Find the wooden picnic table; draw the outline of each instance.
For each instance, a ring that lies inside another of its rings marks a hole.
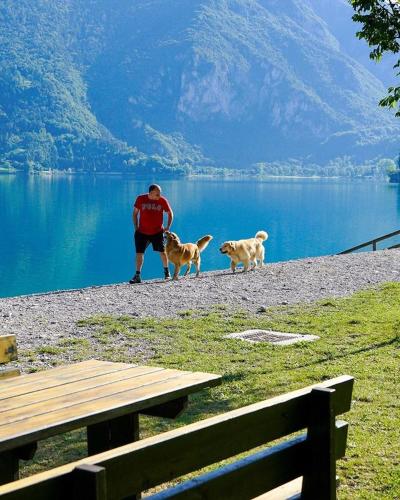
[[[170,418],[174,418],[180,414],[187,405],[188,395],[203,388],[215,386],[221,383],[221,376],[212,374],[104,361],[91,360],[67,365],[2,381],[0,385],[0,485],[17,479],[19,471],[19,459],[31,459],[37,449],[37,441],[82,427],[87,427],[88,454],[93,455],[134,441],[139,439],[139,413]]]

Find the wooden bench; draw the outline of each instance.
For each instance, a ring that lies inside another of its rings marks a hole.
[[[1,365],[17,360],[17,352],[16,335],[0,335],[0,365]],[[5,368],[0,366],[0,379],[12,377],[20,375],[20,370],[15,367],[7,367]]]
[[[242,408],[133,443],[63,466],[0,487],[0,500],[79,499],[113,500],[129,497],[189,473],[305,429],[307,433],[262,450],[176,486],[165,489],[147,498],[154,500],[177,499],[195,499],[238,500],[254,498],[302,476],[303,483],[299,498],[330,500],[336,498],[336,460],[344,456],[347,436],[347,422],[335,421],[336,416],[350,410],[353,378],[348,376],[341,376],[318,384]]]

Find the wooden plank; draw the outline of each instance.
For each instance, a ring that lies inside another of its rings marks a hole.
[[[6,363],[17,360],[17,349],[16,336],[12,334],[8,335],[0,335],[0,364]]]
[[[2,422],[2,413],[7,411],[14,410],[25,407],[34,403],[39,403],[49,401],[62,395],[77,394],[81,392],[111,384],[115,382],[136,378],[146,374],[163,371],[163,368],[143,366],[134,366],[121,370],[121,369],[104,374],[104,373],[79,380],[74,380],[66,384],[12,397],[5,399],[0,399],[0,426]]]
[[[7,383],[7,385],[0,387],[1,391],[0,392],[1,394],[5,388],[6,389],[12,386],[23,385],[27,381],[31,382],[44,376],[49,370],[43,370],[38,372],[27,374],[22,375],[18,381],[14,381],[14,383]],[[71,370],[72,367],[77,368],[92,367],[98,364],[98,360],[91,359],[83,362],[76,363],[69,365],[65,365],[52,368],[51,371],[56,377],[56,374],[61,374],[67,370]]]
[[[0,369],[0,378],[3,384],[3,380],[19,376],[20,374],[20,370],[17,368],[12,367],[8,367],[4,369]]]
[[[6,381],[0,385],[0,402],[7,398],[30,393],[34,391],[44,390],[53,387],[61,386],[65,384],[111,372],[128,369],[134,366],[122,363],[103,362],[95,360],[91,360],[90,364],[86,362],[69,365],[22,376],[16,379]]]
[[[30,498],[30,500],[38,500],[62,490],[67,483],[69,474],[77,464],[88,463],[106,468],[108,480],[114,485],[113,498],[122,498],[132,493],[144,490],[203,467],[243,452],[307,427],[309,420],[309,407],[311,390],[315,387],[330,387],[336,389],[334,404],[335,415],[348,411],[350,407],[353,377],[343,376],[242,408],[155,436],[67,465],[19,481],[18,485],[20,489],[17,496],[6,496],[14,489],[9,489],[5,486],[0,487],[0,494],[4,494],[4,500]],[[336,441],[337,451],[344,450],[345,444]],[[175,457],[168,461],[166,457]],[[339,423],[340,427],[345,428],[343,424]],[[123,476],[124,482],[119,481]]]
[[[294,479],[300,475],[304,467],[304,461],[307,451],[306,435],[297,438],[254,454],[211,472],[200,476],[176,486],[147,497],[148,500],[196,500],[200,498],[215,499],[243,500],[252,499],[262,493]]]
[[[104,383],[98,386],[96,384],[98,377],[89,379],[94,383],[94,387],[88,387],[84,390],[63,393],[68,390],[68,386],[59,388],[55,392],[52,397],[43,401],[35,402],[6,410],[0,412],[0,438],[3,434],[3,427],[8,424],[15,423],[37,416],[53,412],[70,407],[91,402],[95,405],[97,400],[101,406],[101,399],[111,396],[117,395],[126,391],[137,390],[143,389],[151,393],[154,384],[172,379],[177,379],[181,377],[190,376],[191,372],[184,372],[177,370],[160,369],[160,370],[154,369],[134,377],[122,378],[118,378],[110,383]]]
[[[130,390],[126,388],[118,394],[114,394],[66,407],[19,421],[6,424],[0,426],[0,451],[9,449],[74,429],[117,417],[123,415],[140,411],[146,408],[167,402],[172,399],[176,399],[192,393],[203,388],[218,385],[221,381],[221,376],[199,373],[185,373],[179,376],[173,376],[169,379],[153,383],[143,387]]]
[[[257,497],[252,500],[288,500],[299,494],[301,492],[302,484],[302,476],[294,480],[287,483]]]

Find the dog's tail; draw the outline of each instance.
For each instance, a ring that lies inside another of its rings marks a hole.
[[[267,232],[263,231],[258,231],[255,236],[255,238],[261,239],[262,241],[267,240],[268,236]]]
[[[208,245],[209,243],[213,238],[211,235],[207,235],[205,236],[204,236],[197,241],[196,244],[198,247],[200,252],[204,250]]]

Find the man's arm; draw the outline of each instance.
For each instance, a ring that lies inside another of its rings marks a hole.
[[[138,223],[138,219],[139,209],[135,207],[134,206],[133,215],[132,213],[132,218],[135,230],[137,230],[139,225]]]
[[[164,229],[167,231],[169,231],[173,221],[173,212],[171,208],[167,213],[168,214],[168,218],[167,227]]]

